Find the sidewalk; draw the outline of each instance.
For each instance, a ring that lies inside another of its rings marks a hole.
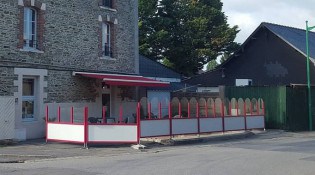
[[[37,140],[32,140],[23,142],[19,142],[8,146],[0,145],[0,163],[23,163],[29,161],[38,161],[43,159],[64,158],[73,158],[89,156],[100,156],[98,157],[115,156],[125,154],[138,153],[140,150],[135,150],[131,148],[129,144],[113,145],[88,145],[91,147],[88,149],[84,149],[83,145],[75,144],[62,143],[50,142],[46,144],[44,139]],[[235,139],[241,139],[253,136],[257,133],[249,131],[236,131],[238,132],[215,133],[213,134],[195,135],[175,136],[171,138],[169,137],[165,137],[149,138],[141,139],[141,144],[146,145],[149,150],[163,146],[170,146],[188,144],[192,144],[210,142],[221,141]],[[265,131],[257,131],[259,134]]]

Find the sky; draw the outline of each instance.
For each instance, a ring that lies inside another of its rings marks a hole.
[[[223,11],[227,17],[228,22],[231,26],[238,25],[240,30],[235,40],[236,42],[243,43],[252,32],[259,26],[261,22],[267,22],[274,23],[282,25],[305,29],[305,21],[308,20],[310,26],[315,26],[315,0],[221,0],[223,3]]]

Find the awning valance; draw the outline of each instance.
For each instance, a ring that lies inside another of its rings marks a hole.
[[[73,72],[73,75],[80,75],[86,77],[92,78],[101,79],[107,84],[112,85],[133,86],[137,86],[156,87],[164,87],[169,86],[169,82],[165,82],[159,81],[152,79],[146,78],[142,76],[131,75],[115,74],[92,73],[85,72]]]

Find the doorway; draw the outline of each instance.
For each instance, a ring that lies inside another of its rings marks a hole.
[[[110,116],[110,94],[102,94],[102,106],[105,107],[106,113],[105,114],[106,118],[109,118]]]

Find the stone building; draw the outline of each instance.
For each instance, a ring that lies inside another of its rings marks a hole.
[[[0,97],[12,97],[14,101],[14,129],[14,138],[20,140],[43,137],[45,133],[45,106],[49,105],[51,110],[56,112],[57,106],[61,106],[61,110],[68,110],[67,108],[73,106],[78,109],[84,106],[89,106],[89,116],[99,117],[102,113],[102,106],[105,104],[113,117],[118,111],[116,104],[133,106],[127,103],[135,102],[122,97],[120,92],[126,90],[132,91],[137,86],[155,83],[145,79],[139,84],[139,77],[134,75],[139,74],[138,43],[138,0],[86,0],[82,1],[76,0],[0,0]],[[8,123],[7,116],[1,116]],[[0,120],[0,126],[4,125]]]

